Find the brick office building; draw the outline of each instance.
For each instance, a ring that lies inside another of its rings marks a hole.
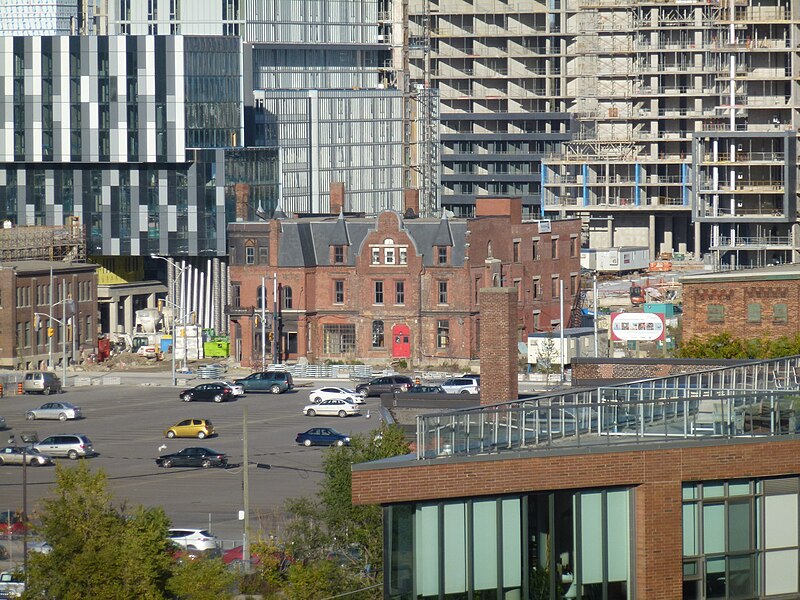
[[[452,598],[510,599],[657,600],[729,598],[798,598],[800,594],[800,441],[796,436],[793,400],[799,390],[785,390],[785,375],[800,367],[800,355],[781,359],[601,388],[576,390],[530,400],[420,416],[413,455],[353,466],[352,495],[353,504],[380,504],[384,511],[384,597],[388,600],[446,600]]]
[[[519,314],[518,341],[526,341],[528,332],[553,330],[559,323],[559,280],[564,279],[566,315],[579,288],[580,220],[522,221],[519,200],[479,201],[475,219],[421,219],[387,211],[374,218],[339,215],[273,219],[267,222],[236,222],[228,227],[232,298],[229,310],[233,355],[244,365],[255,366],[261,363],[261,326],[278,333],[278,360],[306,357],[311,362],[356,359],[379,363],[401,358],[417,364],[471,360],[478,356],[480,324],[479,289],[490,286],[517,287]],[[266,362],[272,362],[271,342],[267,336]],[[265,323],[261,319],[262,287],[264,283]],[[277,303],[272,292],[277,287]]]
[[[796,317],[800,312],[800,265],[785,264],[762,268],[737,271],[690,275],[681,277],[683,302],[682,334],[684,341],[696,336],[706,336],[727,332],[735,337],[752,338],[768,336],[793,336],[800,333],[800,322]]]
[[[97,265],[92,264],[37,260],[4,261],[0,267],[0,367],[29,370],[46,368],[51,355],[51,345],[47,330],[52,327],[52,368],[62,364],[65,340],[67,360],[80,361],[81,351],[95,350],[98,330],[97,277]],[[65,329],[57,320],[69,324]],[[75,302],[63,302],[64,297]],[[51,322],[45,315],[50,315],[54,318]],[[68,327],[72,316],[72,328]],[[69,312],[74,305],[74,313]]]

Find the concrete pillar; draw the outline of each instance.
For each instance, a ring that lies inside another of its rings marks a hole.
[[[124,317],[124,328],[126,333],[130,333],[134,331],[133,299],[133,295],[129,294],[124,297],[123,303]]]
[[[651,259],[657,259],[658,248],[656,246],[656,218],[654,214],[649,215],[648,234],[648,246],[650,251]]]
[[[147,308],[155,308],[157,307],[156,300],[156,295],[155,293],[151,293],[147,295]]]
[[[118,322],[119,304],[119,300],[117,297],[113,297],[109,305],[109,333],[114,334],[118,333]]]
[[[800,262],[800,255],[798,252],[798,247],[800,247],[800,224],[794,223],[791,227],[791,234],[793,251],[791,255],[791,260],[793,264]]]
[[[698,221],[694,221],[694,249],[695,259],[699,262],[702,258],[701,243],[701,223]]]
[[[517,399],[519,395],[518,386],[518,364],[517,327],[518,323],[517,304],[517,290],[513,287],[492,287],[480,289],[480,350],[479,355],[481,367],[481,404],[493,404]]]
[[[614,247],[614,229],[613,216],[609,216],[607,220],[608,240],[608,247]]]
[[[676,251],[673,238],[674,217],[665,214],[662,218],[664,219],[664,242],[662,245],[662,251],[673,253]]]

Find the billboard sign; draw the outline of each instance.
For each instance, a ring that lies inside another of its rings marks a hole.
[[[611,313],[611,341],[647,341],[664,340],[666,328],[663,314],[658,313]]]

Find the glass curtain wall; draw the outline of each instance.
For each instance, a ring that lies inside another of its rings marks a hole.
[[[631,585],[631,492],[628,488],[598,490],[570,491],[441,502],[394,505],[386,508],[385,529],[385,597],[395,600],[439,599],[444,600],[467,599],[538,600],[575,599],[608,600],[633,597]]]
[[[684,600],[782,597],[795,598],[800,594],[798,517],[800,477],[762,480],[717,481],[685,484],[683,488],[683,552]]]

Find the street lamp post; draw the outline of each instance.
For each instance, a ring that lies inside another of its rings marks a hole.
[[[183,277],[183,273],[186,267],[180,267],[170,258],[154,254],[150,254],[151,258],[164,260],[178,273],[173,274],[172,287],[172,305],[173,309],[172,322],[172,364],[171,368],[172,374],[172,384],[173,388],[177,385],[176,366],[177,338],[176,333],[176,325],[177,319],[175,314],[179,309],[182,314],[184,311],[183,307],[177,303],[177,274]],[[186,344],[186,327],[185,318],[180,318],[183,322],[184,356],[184,363],[185,365],[187,351]]]

